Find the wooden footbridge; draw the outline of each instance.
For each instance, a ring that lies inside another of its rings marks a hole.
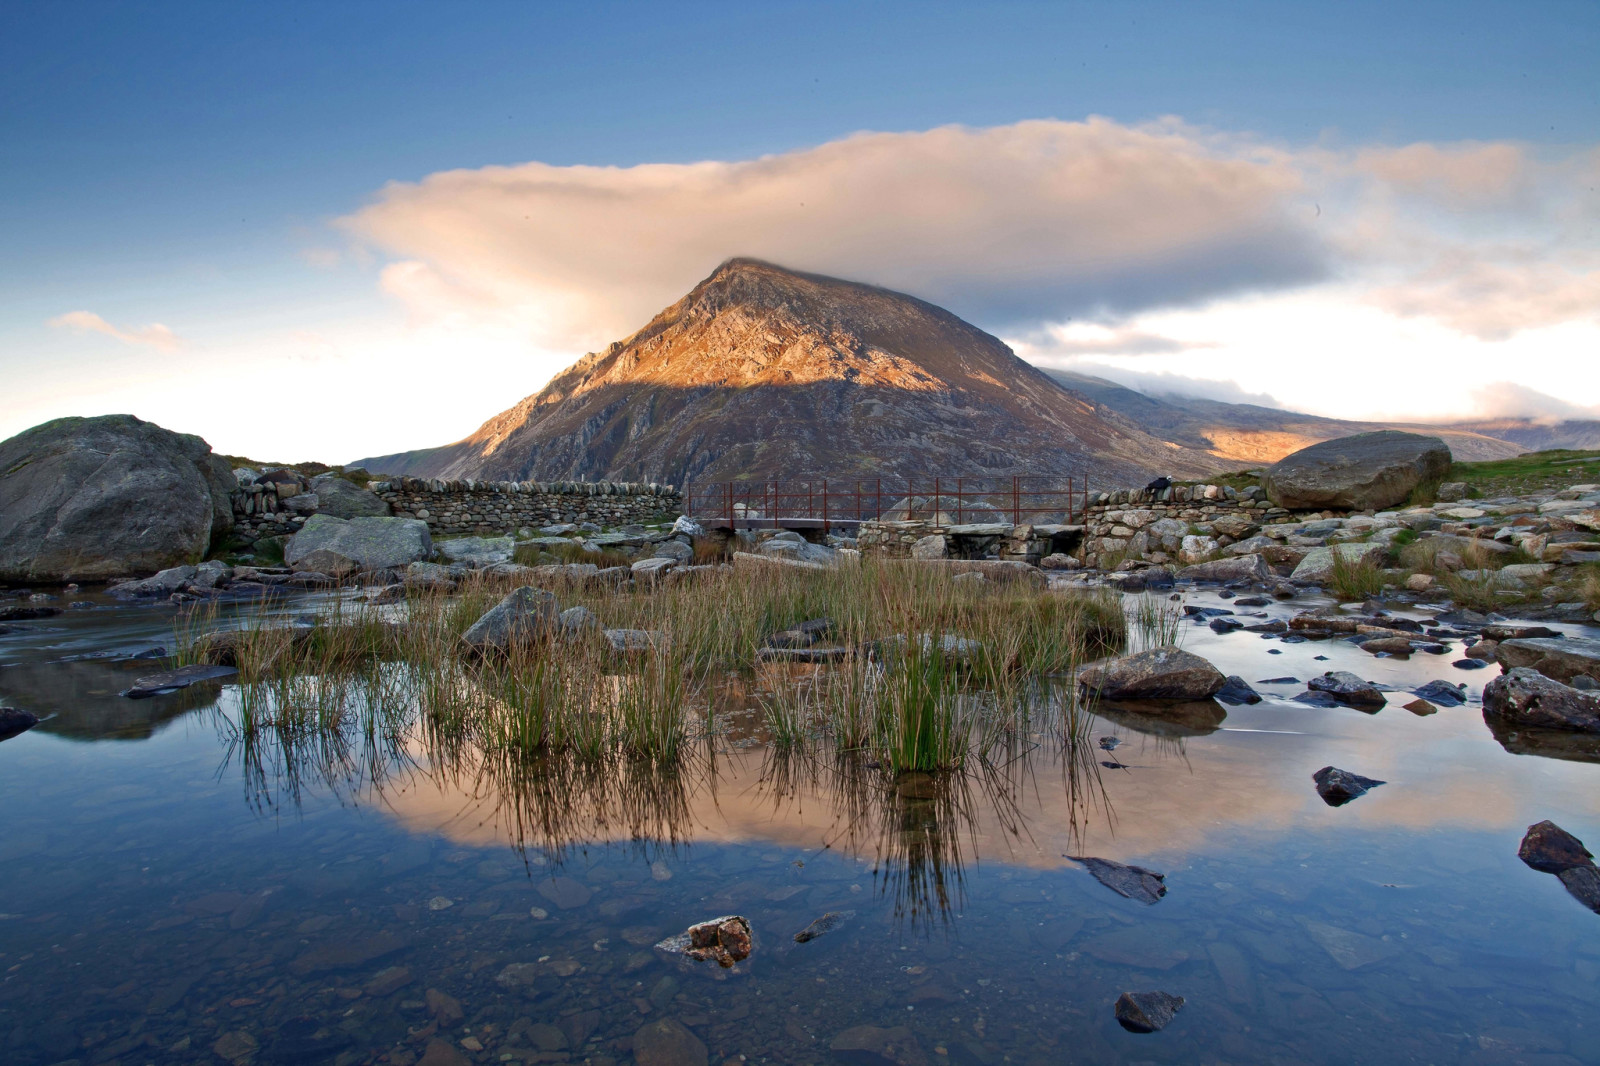
[[[1003,523],[1011,525],[1077,524],[1082,521],[1090,502],[1088,478],[1078,475],[1010,475],[997,477],[855,478],[822,478],[775,481],[686,482],[683,499],[685,515],[710,528],[735,529],[773,528],[828,531],[835,528],[854,528],[866,521],[932,521],[940,525]]]

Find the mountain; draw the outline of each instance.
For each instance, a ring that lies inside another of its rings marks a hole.
[[[874,286],[792,271],[750,259],[732,259],[632,336],[577,361],[543,388],[454,444],[356,461],[373,473],[502,480],[598,479],[673,482],[759,478],[992,475],[1089,471],[1098,479],[1127,484],[1158,474],[1200,476],[1218,468],[1207,448],[1156,439],[1137,422],[1058,384],[995,338],[931,303]]]
[[[1600,420],[1571,420],[1551,422],[1520,418],[1508,418],[1491,420],[1455,422],[1450,425],[1452,429],[1468,431],[1505,440],[1515,444],[1523,451],[1539,451],[1557,449],[1592,450],[1600,449]]]
[[[1130,420],[1158,438],[1185,449],[1212,455],[1219,470],[1265,465],[1301,448],[1323,440],[1381,429],[1397,429],[1437,436],[1444,440],[1459,461],[1477,461],[1511,457],[1533,448],[1512,435],[1512,430],[1528,431],[1534,424],[1518,419],[1500,423],[1432,425],[1338,420],[1249,404],[1231,403],[1187,397],[1154,397],[1098,377],[1066,371],[1046,370],[1053,380],[1099,405],[1109,417],[1120,416]],[[1537,447],[1585,447],[1581,444],[1541,445]]]

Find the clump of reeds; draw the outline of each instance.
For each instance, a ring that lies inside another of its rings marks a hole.
[[[1184,615],[1180,604],[1157,596],[1143,594],[1136,599],[1133,608],[1126,615],[1128,630],[1128,651],[1135,652],[1160,647],[1179,645],[1182,640]]]
[[[1339,551],[1337,545],[1331,547],[1331,567],[1329,584],[1333,592],[1342,600],[1364,600],[1382,593],[1385,583],[1385,578],[1381,568],[1374,562],[1365,558],[1352,558]]]

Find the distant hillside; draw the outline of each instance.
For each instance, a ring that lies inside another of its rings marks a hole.
[[[984,475],[1091,471],[1098,477],[1126,484],[1158,473],[1201,476],[1219,465],[1207,450],[1156,438],[1141,424],[1059,385],[994,337],[926,301],[868,285],[796,272],[753,260],[732,259],[630,338],[581,359],[545,386],[454,444],[354,461],[374,473],[523,480],[606,479],[683,483],[684,479],[789,478],[805,475]]]

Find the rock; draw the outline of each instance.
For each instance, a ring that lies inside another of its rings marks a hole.
[[[380,970],[367,981],[363,989],[366,995],[374,997],[381,997],[390,995],[409,984],[413,979],[413,974],[409,968],[402,966],[391,966]]]
[[[515,645],[536,641],[553,633],[558,623],[558,606],[555,596],[548,591],[527,586],[522,586],[515,589],[469,627],[462,637],[462,643],[479,652],[508,651]]]
[[[435,988],[428,988],[424,997],[429,1014],[442,1026],[452,1026],[460,1022],[464,1016],[464,1011],[459,1000],[454,997]]]
[[[1600,681],[1600,641],[1581,638],[1518,638],[1500,641],[1496,649],[1496,658],[1507,670],[1522,667],[1531,668],[1557,681],[1570,682],[1575,676],[1584,675]]]
[[[1178,553],[1179,561],[1188,564],[1198,564],[1216,555],[1220,548],[1218,541],[1213,537],[1189,534],[1182,538]]]
[[[1125,992],[1117,999],[1114,1009],[1117,1020],[1126,1031],[1142,1034],[1157,1032],[1170,1023],[1186,1001],[1183,997],[1157,991],[1145,992]]]
[[[291,538],[284,552],[285,562],[296,572],[312,571],[342,578],[359,573],[407,567],[410,563],[427,560],[434,550],[426,521],[415,519],[364,517],[347,520],[317,513]]]
[[[1585,867],[1576,867],[1565,870],[1557,875],[1570,895],[1592,911],[1600,914],[1600,870],[1592,865]]]
[[[806,943],[839,928],[856,915],[852,909],[847,911],[829,912],[817,918],[804,929],[793,935],[794,943]]]
[[[1441,502],[1456,502],[1467,498],[1468,492],[1468,485],[1463,482],[1445,482],[1440,485],[1435,495],[1436,499]]]
[[[1489,682],[1483,693],[1483,713],[1486,720],[1497,721],[1520,728],[1557,730],[1600,734],[1600,694],[1587,693],[1563,684],[1527,667],[1516,667]]]
[[[1422,482],[1439,480],[1448,471],[1452,457],[1449,449],[1440,438],[1390,430],[1385,430],[1320,442],[1286,456],[1267,469],[1262,478],[1262,486],[1272,504],[1292,510],[1381,510],[1403,502]]]
[[[683,933],[666,939],[654,945],[657,950],[669,955],[676,955],[699,961],[714,961],[725,970],[748,958],[753,949],[752,932],[748,919],[737,915],[727,915],[692,925]]]
[[[1073,556],[1060,553],[1054,553],[1044,557],[1039,564],[1041,568],[1048,571],[1079,570],[1083,565],[1082,561]]]
[[[588,607],[580,605],[562,611],[558,617],[558,624],[563,636],[575,637],[599,630],[601,626],[598,618]]]
[[[429,562],[415,562],[408,565],[404,572],[403,583],[406,588],[424,591],[450,592],[455,590],[457,582],[449,567]]]
[[[1328,585],[1333,581],[1335,552],[1344,563],[1352,565],[1381,565],[1387,554],[1387,550],[1382,544],[1364,543],[1342,543],[1312,549],[1295,568],[1289,579],[1294,585]]]
[[[1416,592],[1425,592],[1433,587],[1435,580],[1431,575],[1418,573],[1409,575],[1404,583],[1408,590]]]
[[[251,1061],[259,1047],[258,1041],[248,1033],[242,1030],[233,1030],[222,1034],[212,1045],[212,1051],[219,1057],[240,1066]]]
[[[1326,766],[1312,774],[1318,793],[1329,806],[1341,806],[1362,795],[1370,789],[1387,782],[1368,778],[1331,766]]]
[[[1392,942],[1347,930],[1330,924],[1313,920],[1303,920],[1302,923],[1313,940],[1344,970],[1352,971],[1393,957],[1401,952],[1401,948]]]
[[[701,524],[685,515],[677,518],[674,523],[671,530],[673,534],[697,537],[705,535],[705,530]]]
[[[0,741],[8,740],[32,728],[42,720],[30,712],[14,708],[6,707],[0,707]]]
[[[1260,554],[1248,554],[1191,565],[1180,570],[1176,576],[1181,580],[1203,581],[1223,583],[1238,582],[1258,583],[1270,580],[1273,574],[1265,559]]]
[[[179,690],[201,681],[214,680],[236,675],[238,670],[231,666],[195,664],[137,679],[133,685],[120,694],[126,698],[140,699]]]
[[[631,564],[630,569],[633,577],[638,580],[649,581],[658,578],[666,572],[678,566],[678,561],[672,558],[660,557],[652,557],[646,559],[638,560]]]
[[[1483,639],[1496,642],[1521,639],[1558,638],[1564,636],[1561,632],[1542,626],[1512,623],[1483,625],[1481,632]]]
[[[1348,671],[1331,671],[1308,682],[1308,689],[1323,693],[1340,703],[1360,709],[1380,709],[1388,703],[1385,695],[1377,686]]]
[[[1518,856],[1525,864],[1536,870],[1554,874],[1573,867],[1593,865],[1593,856],[1579,839],[1547,819],[1528,827],[1519,847]]]
[[[476,567],[481,567],[493,564],[510,562],[515,549],[515,540],[511,537],[455,537],[438,541],[435,546],[440,554],[450,561]]]
[[[809,543],[797,534],[787,531],[761,542],[754,551],[759,557],[824,566],[830,566],[838,562],[838,550],[823,545]]]
[[[563,876],[554,876],[539,882],[536,886],[538,892],[546,899],[560,909],[565,910],[581,908],[589,902],[593,895],[593,891],[574,879]]]
[[[1165,646],[1092,664],[1079,671],[1078,682],[1081,687],[1107,700],[1203,700],[1222,690],[1227,679],[1207,660],[1173,646]]]
[[[30,429],[0,443],[0,583],[91,581],[132,573],[148,573],[201,561],[211,546],[234,527],[231,494],[238,483],[230,467],[197,436],[173,433],[127,414],[88,418],[61,418]]]
[[[398,934],[386,930],[354,940],[312,946],[293,961],[289,968],[295,974],[300,976],[337,971],[359,969],[371,963],[408,947],[410,943]]]
[[[1435,705],[1424,699],[1417,699],[1402,705],[1405,709],[1418,716],[1425,716],[1437,713],[1438,708]]]
[[[1225,685],[1214,694],[1217,700],[1234,706],[1258,704],[1263,698],[1239,675],[1231,675],[1226,678]]]
[[[1445,706],[1460,706],[1466,702],[1465,684],[1454,684],[1441,680],[1433,680],[1422,686],[1412,690],[1415,695]]]
[[[632,1044],[634,1058],[638,1066],[706,1066],[709,1057],[705,1044],[680,1022],[674,1019],[663,1018],[645,1025],[635,1031]]]
[[[391,514],[388,504],[375,494],[336,474],[323,474],[312,479],[310,486],[317,499],[316,509],[318,513],[344,519],[363,517],[385,517]]]
[[[415,1066],[472,1066],[472,1060],[465,1054],[447,1041],[440,1039],[432,1039],[428,1043],[423,1055],[417,1062]]]
[[[910,1029],[904,1026],[885,1028],[864,1025],[850,1028],[838,1033],[830,1043],[830,1049],[835,1059],[851,1066],[927,1066],[928,1060]]]
[[[945,535],[935,534],[922,537],[913,543],[910,550],[911,557],[917,559],[945,559],[948,554],[948,544]]]
[[[670,559],[680,564],[687,564],[693,561],[694,550],[690,545],[679,540],[667,540],[657,545],[652,557]]]
[[[1080,856],[1065,856],[1084,865],[1096,880],[1120,895],[1152,906],[1168,892],[1164,883],[1164,875],[1148,869],[1094,857]]]
[[[653,649],[666,649],[669,643],[665,634],[658,631],[631,629],[609,629],[603,631],[604,637],[610,644],[613,651],[620,654],[637,654],[647,652]]]

